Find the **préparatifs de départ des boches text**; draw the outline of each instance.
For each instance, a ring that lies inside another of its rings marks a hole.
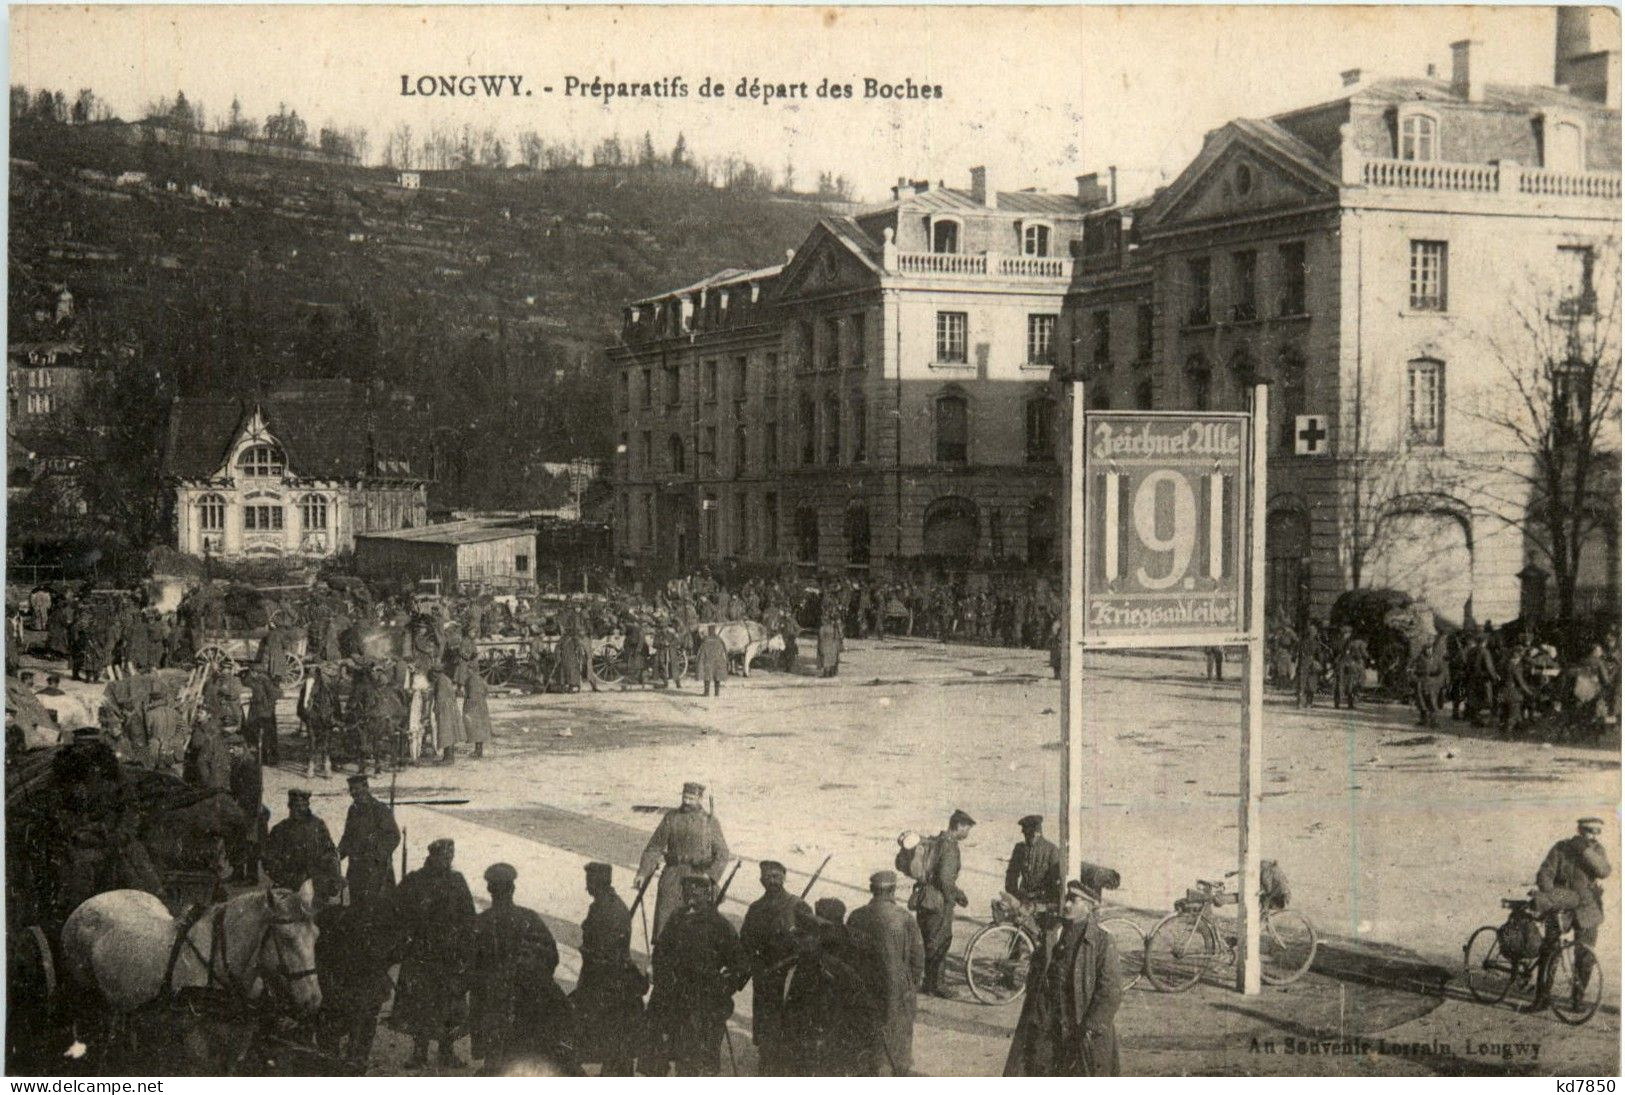
[[[672,75],[655,80],[623,80],[566,76],[560,86],[543,85],[544,94],[562,93],[565,98],[595,99],[605,104],[624,99],[738,99],[764,103],[809,101],[872,100],[886,101],[939,100],[946,98],[942,85],[905,78],[901,81],[871,77],[845,81],[827,77],[820,80],[775,80],[752,77],[726,79],[709,76],[694,80]],[[513,74],[456,74],[424,75],[400,74],[401,97],[466,98],[530,97],[533,93],[524,76]]]

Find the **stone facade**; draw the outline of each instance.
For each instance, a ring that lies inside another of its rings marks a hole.
[[[1534,352],[1526,319],[1542,328],[1582,299],[1587,310],[1615,299],[1619,261],[1619,110],[1557,88],[1498,86],[1474,71],[1473,43],[1458,43],[1452,79],[1363,79],[1349,72],[1345,98],[1262,120],[1237,120],[1209,134],[1200,155],[1169,185],[1145,200],[1091,213],[1062,328],[1094,407],[1242,408],[1255,379],[1272,382],[1268,542],[1270,610],[1326,612],[1341,591],[1355,586],[1396,587],[1425,598],[1445,617],[1505,620],[1524,611],[1538,554],[1517,526],[1529,506],[1527,451],[1490,423],[1516,410],[1509,364]],[[1617,481],[1611,481],[1613,526],[1587,545],[1586,576],[1598,600],[1618,599]],[[1324,415],[1330,432],[1321,455],[1296,455],[1293,423],[1298,415]]]

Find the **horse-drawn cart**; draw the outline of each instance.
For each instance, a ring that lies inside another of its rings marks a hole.
[[[257,660],[268,629],[259,628],[240,632],[224,631],[203,632],[195,651],[195,663],[220,673],[233,674],[241,667]],[[277,666],[272,667],[272,676],[285,687],[292,687],[303,676],[303,659],[307,646],[307,637],[303,632],[284,628],[285,645]]]
[[[519,680],[525,680],[544,689],[559,678],[558,649],[562,635],[508,635],[478,639],[475,644],[480,675],[489,686],[500,686]],[[616,684],[624,674],[623,651],[624,635],[616,633],[587,640],[594,674],[602,681]],[[686,671],[687,653],[683,652],[679,655]]]

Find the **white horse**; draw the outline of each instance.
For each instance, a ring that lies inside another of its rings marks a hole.
[[[313,884],[307,880],[297,892],[279,889],[249,891],[207,910],[192,923],[172,917],[160,899],[140,890],[112,890],[86,900],[68,918],[61,933],[65,975],[75,987],[97,998],[116,1018],[124,1017],[166,993],[192,987],[221,989],[246,1000],[258,999],[269,983],[301,1012],[313,1013],[322,1003],[313,957],[317,933]]]

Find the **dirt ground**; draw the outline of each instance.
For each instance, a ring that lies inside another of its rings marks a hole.
[[[623,894],[656,815],[633,806],[674,804],[683,780],[705,781],[734,854],[746,860],[724,907],[736,919],[759,893],[753,862],[772,857],[790,866],[792,887],[832,856],[815,894],[861,903],[868,873],[890,865],[899,831],[937,832],[955,807],[980,821],[965,846],[963,886],[972,902],[955,934],[955,957],[998,893],[1020,815],[1043,812],[1053,836],[1059,796],[1058,690],[1042,652],[891,641],[851,643],[837,680],[763,672],[730,680],[721,698],[702,699],[692,681],[680,692],[611,689],[600,695],[492,696],[498,739],[484,760],[406,769],[394,783],[397,799],[468,798],[467,806],[400,806],[410,866],[419,866],[428,840],[448,835],[477,895],[484,866],[500,859],[518,867],[518,901],[548,916],[564,952],[560,981],[574,982],[579,922],[587,906],[580,867],[592,858],[614,862]],[[1473,928],[1502,920],[1499,898],[1524,894],[1545,851],[1587,813],[1610,819],[1604,843],[1619,865],[1619,749],[1617,734],[1595,749],[1499,740],[1459,722],[1420,732],[1405,707],[1298,711],[1284,694],[1266,701],[1263,855],[1277,859],[1290,877],[1294,904],[1314,921],[1324,942],[1314,970],[1297,984],[1248,997],[1236,993],[1227,967],[1187,994],[1170,997],[1142,985],[1129,994],[1118,1020],[1127,1074],[1614,1074],[1619,1070],[1619,875],[1609,879],[1599,957],[1606,977],[1603,1009],[1583,1028],[1472,1002],[1459,978],[1462,945]],[[1203,680],[1200,655],[1094,655],[1086,667],[1090,769],[1085,794],[1085,858],[1118,868],[1124,884],[1110,899],[1151,926],[1195,878],[1216,878],[1235,866],[1240,686]],[[921,999],[915,1067],[936,1076],[998,1074],[1019,1008],[980,1006],[962,990],[960,1000]],[[348,802],[342,778],[304,780],[301,743],[284,747],[284,770],[267,773],[266,801],[279,818],[286,787],[310,785],[314,807],[338,837]],[[731,1038],[739,1071],[751,1072],[748,993],[739,997]],[[381,1034],[373,1071],[395,1073],[410,1047]],[[295,729],[290,698],[281,717],[285,737]]]

